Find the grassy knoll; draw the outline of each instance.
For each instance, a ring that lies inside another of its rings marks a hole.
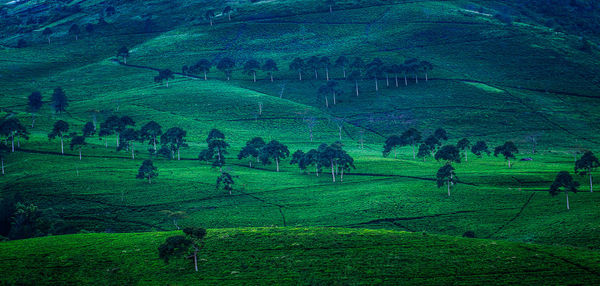
[[[129,234],[83,234],[41,238],[4,243],[0,251],[0,268],[12,270],[0,279],[4,283],[35,284],[89,283],[100,284],[208,284],[279,284],[290,285],[343,284],[372,284],[389,283],[441,285],[453,284],[464,285],[482,284],[491,285],[521,284],[526,285],[544,280],[559,284],[596,284],[600,278],[600,256],[595,252],[588,252],[575,249],[496,241],[381,230],[358,230],[335,228],[239,228],[239,229],[209,229],[205,247],[200,254],[200,271],[195,274],[189,261],[175,260],[166,265],[158,257],[156,248],[165,238],[178,232],[133,233]]]

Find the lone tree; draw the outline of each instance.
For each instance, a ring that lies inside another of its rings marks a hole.
[[[471,148],[471,152],[480,158],[482,157],[483,153],[485,153],[489,156],[491,152],[490,152],[488,147],[485,141],[479,141]]]
[[[271,82],[273,82],[273,73],[279,70],[276,63],[273,59],[267,59],[267,60],[263,66],[262,65],[262,70],[268,73],[270,77]]]
[[[34,126],[36,113],[40,110],[43,104],[42,99],[42,94],[38,91],[33,91],[28,97],[28,109],[31,114],[32,118],[31,128],[35,127]]]
[[[19,135],[27,139],[28,137],[28,133],[26,129],[20,122],[17,118],[13,117],[4,121],[0,123],[0,134],[6,137],[11,139],[11,152],[15,152],[15,138],[16,136],[18,141]]]
[[[297,71],[299,76],[299,80],[302,81],[302,74],[303,70],[305,67],[306,66],[304,60],[301,58],[297,57],[290,63],[289,68],[290,70]]]
[[[411,128],[407,130],[401,135],[401,139],[404,144],[406,144],[411,145],[412,149],[413,157],[413,159],[416,159],[415,146],[416,144],[420,142],[422,138],[420,132],[414,128]]]
[[[232,72],[235,67],[235,62],[232,58],[228,57],[225,57],[219,61],[217,65],[217,69],[218,69],[224,73],[228,81],[229,80],[230,80]]]
[[[590,151],[586,151],[580,159],[575,162],[575,173],[576,173],[582,176],[588,175],[589,177],[590,188],[590,192],[593,192],[592,171],[596,170],[600,165],[599,159]]]
[[[153,178],[157,176],[158,176],[158,171],[157,167],[154,166],[152,160],[146,159],[148,160],[144,160],[138,171],[138,173],[136,177],[138,179],[147,179],[149,184],[151,184],[152,177]]]
[[[215,17],[215,11],[211,9],[212,10],[208,10],[205,14],[205,19],[209,20],[210,24],[210,26],[213,26],[213,20]]]
[[[57,136],[60,137],[61,149],[61,154],[64,154],[64,143],[63,139],[66,135],[69,129],[69,127],[68,123],[62,120],[58,120],[60,121],[55,122],[53,128],[53,129],[48,135],[49,140],[56,138]]]
[[[95,134],[96,130],[94,123],[91,122],[87,122],[82,129],[82,135],[85,137],[90,137]]]
[[[49,45],[50,43],[50,38],[53,33],[52,29],[48,28],[45,28],[42,33],[46,38],[48,42]]]
[[[202,72],[204,75],[204,79],[207,80],[207,73],[209,73],[211,68],[212,68],[212,64],[209,60],[205,59],[200,59],[196,64],[189,68],[191,73]]]
[[[124,64],[127,64],[127,59],[129,56],[129,49],[125,46],[123,46],[117,50],[117,58],[121,58]]]
[[[511,141],[508,141],[503,144],[504,145],[498,146],[494,149],[494,156],[498,157],[498,154],[502,154],[508,162],[508,167],[511,168],[511,161],[509,160],[516,158],[514,154],[519,152],[515,144]]]
[[[259,157],[260,161],[264,164],[270,164],[270,159],[275,160],[276,164],[276,171],[279,172],[279,161],[288,157],[290,153],[287,147],[283,144],[275,140],[272,140],[262,148]]]
[[[335,66],[341,68],[343,73],[343,77],[346,78],[347,78],[346,70],[349,66],[350,63],[348,58],[342,55],[343,56],[339,56],[335,62]]]
[[[260,64],[257,60],[253,59],[249,59],[244,65],[244,72],[249,75],[252,75],[253,77],[253,81],[256,82],[256,73],[259,68],[260,70]]]
[[[234,183],[233,176],[230,174],[226,172],[221,172],[221,175],[217,178],[216,185],[216,190],[219,190],[222,186],[222,189],[229,192],[229,195],[233,194],[232,193]]]
[[[383,156],[387,157],[392,150],[394,151],[394,158],[397,158],[397,147],[399,146],[403,146],[404,142],[400,136],[395,135],[391,135],[391,136],[387,138],[384,145]]]
[[[157,146],[156,139],[160,137],[162,134],[162,128],[158,123],[154,121],[151,121],[147,123],[140,129],[140,135],[143,140],[148,140],[150,144],[152,144],[155,153],[157,150]]]
[[[438,188],[442,187],[445,183],[447,185],[448,195],[449,196],[451,195],[450,190],[451,185],[455,184],[457,180],[454,167],[453,168],[451,164],[446,164],[438,170],[436,175]]]
[[[52,96],[52,106],[55,111],[56,112],[60,114],[61,113],[65,111],[68,106],[68,101],[67,97],[65,93],[61,87],[56,87],[58,88],[55,88],[53,93]]]
[[[80,25],[74,24],[70,27],[69,32],[69,34],[75,36],[75,38],[77,41],[80,34],[81,34],[81,30],[79,26]]]
[[[442,160],[448,162],[446,163],[450,163],[454,162],[459,163],[461,162],[459,149],[456,146],[452,145],[445,145],[437,151],[434,158],[438,161]]]
[[[83,136],[75,136],[71,138],[70,147],[71,150],[78,149],[79,153],[79,159],[82,160],[82,149],[86,144],[87,146],[87,142],[85,142],[85,137]]]
[[[564,192],[566,196],[566,202],[568,211],[570,209],[568,193],[571,192],[576,193],[579,183],[573,180],[572,176],[566,171],[560,171],[557,175],[554,181],[551,186],[549,191],[552,196],[557,196],[560,192]]]
[[[231,21],[231,14],[233,11],[233,10],[230,6],[226,6],[223,11],[222,13],[223,15],[227,15],[228,16],[228,20]]]
[[[260,137],[255,137],[250,140],[246,142],[246,146],[243,147],[237,156],[239,160],[249,157],[253,157],[258,163],[258,159],[260,152],[260,151],[265,144],[265,141]],[[252,161],[254,160],[249,160],[249,167],[252,168]]]
[[[457,148],[460,150],[464,151],[465,161],[468,162],[468,150],[470,149],[471,145],[470,141],[466,138],[463,138],[457,142]]]
[[[165,132],[161,137],[161,144],[168,145],[171,152],[171,158],[174,158],[174,153],[177,152],[177,160],[180,160],[180,148],[184,147],[188,147],[185,138],[187,132],[181,128],[177,127],[172,127]]]
[[[204,245],[204,239],[207,233],[205,228],[184,228],[183,233],[184,231],[185,236],[180,235],[169,237],[166,239],[165,243],[161,244],[158,248],[159,257],[164,260],[165,263],[168,263],[170,258],[177,257],[193,258],[194,260],[195,271],[198,272],[197,255]]]
[[[121,144],[117,147],[117,151],[119,151],[123,149],[130,149],[131,151],[132,159],[135,159],[135,151],[134,144],[136,141],[140,141],[140,136],[139,132],[131,128],[127,128],[122,132],[120,136],[121,138]]]
[[[166,80],[166,87],[168,88],[170,79],[174,79],[174,73],[169,69],[162,69],[164,70],[160,70],[158,75],[154,77],[154,81],[157,83],[158,83],[162,84],[163,80]]]

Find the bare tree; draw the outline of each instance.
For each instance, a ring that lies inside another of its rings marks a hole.
[[[315,117],[311,116],[304,119],[304,122],[305,120],[309,133],[311,143],[312,141],[313,143],[313,129],[316,125],[318,121],[317,120]]]

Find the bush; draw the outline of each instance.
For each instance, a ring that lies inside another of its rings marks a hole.
[[[474,231],[470,230],[468,231],[467,231],[461,236],[468,238],[476,238]]]

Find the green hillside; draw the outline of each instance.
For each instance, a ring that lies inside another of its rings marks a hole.
[[[393,231],[309,228],[241,228],[209,230],[205,248],[201,251],[199,273],[190,272],[190,261],[174,260],[165,265],[157,256],[156,248],[168,236],[177,232],[134,233],[128,234],[84,234],[39,238],[5,243],[0,250],[2,269],[11,269],[10,274],[0,278],[3,283],[34,284],[124,284],[254,284],[304,285],[357,284],[471,285],[475,284],[496,285],[516,284],[521,285],[537,284],[541,279],[558,284],[596,284],[600,278],[600,255],[575,249],[533,245]]]
[[[0,122],[16,118],[26,127],[30,138],[16,141],[16,152],[1,152],[5,173],[0,179],[0,204],[8,207],[1,211],[2,231],[11,226],[14,202],[33,204],[65,228],[52,234],[87,233],[0,243],[0,270],[15,269],[3,282],[21,284],[32,278],[50,284],[91,282],[186,283],[204,278],[204,282],[311,284],[374,284],[400,281],[410,284],[538,284],[546,278],[557,284],[595,284],[600,245],[600,192],[590,192],[588,177],[573,175],[574,163],[584,151],[600,151],[600,69],[600,38],[593,32],[595,20],[585,24],[542,5],[522,4],[517,1],[428,1],[338,0],[330,7],[324,1],[306,0],[256,1],[50,1],[38,0],[0,4]],[[137,130],[151,120],[160,123],[163,132],[172,127],[185,129],[188,147],[182,148],[180,161],[150,154],[148,141],[135,144],[135,160],[129,150],[116,151],[116,135],[87,137],[82,159],[65,138],[65,155],[61,155],[60,140],[47,138],[57,120],[69,123],[69,132],[80,133],[87,121],[99,125],[112,116],[131,116]],[[387,137],[415,127],[424,139],[440,127],[448,132],[447,146],[467,137],[473,143],[483,139],[491,149],[512,140],[519,150],[509,169],[503,157],[469,155],[454,165],[458,179],[450,195],[436,184],[436,171],[445,164],[430,157],[414,159],[409,145],[386,157],[381,154]],[[256,136],[285,143],[291,153],[340,141],[356,165],[334,183],[327,165],[317,177],[312,166],[305,172],[285,158],[279,168],[236,157],[247,141]],[[367,64],[379,57],[386,64],[402,64],[413,58],[433,64],[433,70],[414,73],[381,73],[376,81],[363,69],[361,80],[345,80],[341,67],[329,66],[330,82],[338,82],[336,105],[329,93],[318,93],[327,82],[325,68],[304,68],[301,81],[289,65],[297,57],[308,60],[311,56],[361,58]],[[184,263],[164,266],[156,254],[156,246],[177,228],[169,214],[181,212],[177,225],[209,228],[203,273],[195,276]],[[234,176],[233,194],[214,187],[221,170],[197,158],[207,146],[206,137],[213,127],[222,131],[230,145],[223,170]],[[570,210],[566,209],[566,195],[551,196],[547,191],[559,171],[569,171],[580,185],[578,194],[569,193]],[[205,58],[215,64],[227,56],[237,62],[230,80],[213,65],[205,81],[203,72],[186,73],[181,69]],[[272,82],[265,71],[257,71],[257,81],[242,68],[250,58],[264,63],[270,58],[279,65]],[[144,159],[152,159],[160,174],[150,184],[135,177]],[[64,90],[70,103],[63,114],[53,111],[51,95],[58,86]],[[44,100],[33,125],[27,96],[39,90]],[[575,1],[569,11],[594,19],[597,8],[582,9],[588,1]],[[175,72],[168,85],[153,81],[162,68]],[[115,55],[123,45],[130,51],[126,63]],[[211,26],[204,14],[212,8],[216,12]],[[457,238],[469,231],[475,232],[476,240]],[[221,12],[226,5],[232,6],[231,20]],[[77,36],[69,32],[74,23],[82,30]],[[10,136],[0,133],[0,139],[10,146]],[[69,251],[66,244],[82,246]],[[258,252],[247,255],[256,243]]]

